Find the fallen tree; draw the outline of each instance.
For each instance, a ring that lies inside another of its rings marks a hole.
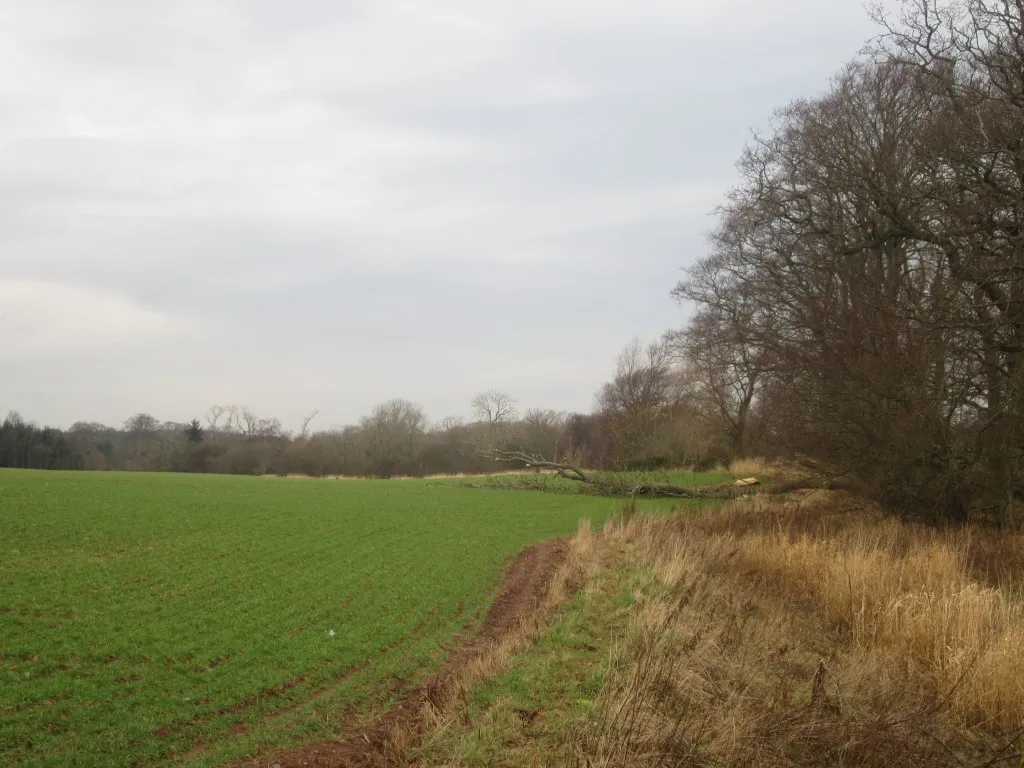
[[[614,473],[591,473],[569,462],[553,461],[518,451],[491,451],[484,454],[496,462],[518,464],[524,468],[551,472],[554,476],[588,485],[600,494],[616,496],[643,496],[663,498],[708,499],[733,499],[753,493],[776,495],[804,489],[851,490],[847,484],[837,480],[823,480],[819,478],[807,477],[771,485],[763,485],[758,478],[746,478],[708,486],[685,486],[664,482],[635,482],[635,477]]]

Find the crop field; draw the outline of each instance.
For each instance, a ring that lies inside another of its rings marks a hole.
[[[171,764],[213,765],[278,746],[337,735],[345,720],[386,706],[439,665],[458,636],[471,633],[486,611],[504,563],[531,542],[574,533],[582,518],[599,525],[619,506],[615,499],[509,490],[465,488],[452,481],[314,480],[132,473],[0,472],[0,764],[109,766]]]

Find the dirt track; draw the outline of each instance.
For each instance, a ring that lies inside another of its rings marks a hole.
[[[422,705],[444,691],[450,684],[458,670],[516,627],[522,619],[535,611],[543,601],[552,578],[566,556],[567,546],[565,540],[553,540],[532,545],[519,554],[508,569],[498,596],[491,606],[481,627],[471,640],[451,654],[439,672],[410,693],[392,709],[382,714],[370,728],[360,730],[341,740],[316,742],[301,749],[242,762],[238,768],[351,768],[358,766],[378,765],[388,735],[396,726],[414,726]]]

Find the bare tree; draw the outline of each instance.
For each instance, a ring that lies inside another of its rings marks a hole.
[[[259,418],[255,412],[245,406],[232,405],[227,408],[228,416],[228,422],[233,430],[249,438],[254,438],[257,434],[257,430]]]
[[[214,404],[216,405],[211,406],[206,416],[207,423],[210,429],[216,431],[219,427],[218,423],[221,417],[229,410],[223,406]]]
[[[124,424],[124,431],[135,434],[154,433],[160,429],[160,421],[148,413],[138,413],[126,420]]]
[[[679,379],[673,371],[671,352],[665,344],[655,343],[645,346],[638,340],[634,340],[618,355],[614,377],[602,386],[597,395],[597,403],[602,415],[605,428],[615,439],[619,461],[643,464],[649,460],[648,450],[660,442],[661,432],[671,419],[671,412],[680,399]]]
[[[275,417],[257,419],[253,432],[253,436],[268,441],[279,438],[284,437],[284,432],[280,420]]]
[[[124,422],[122,439],[125,449],[126,468],[138,470],[153,470],[166,468],[159,465],[161,434],[161,424],[159,420],[147,413],[138,413],[128,419]]]
[[[443,434],[448,434],[465,426],[465,421],[462,416],[450,415],[439,420],[434,426],[434,430]]]
[[[977,375],[976,395],[968,400],[982,422],[977,447],[987,466],[987,482],[1000,486],[1008,514],[1024,494],[1024,295],[1024,91],[1024,0],[905,0],[894,18],[877,9],[874,15],[885,31],[873,52],[879,61],[911,68],[930,97],[930,119],[920,157],[926,171],[919,179],[920,194],[932,203],[933,216],[908,223],[913,236],[937,248],[945,257],[950,276],[962,286],[969,313],[961,322],[962,337],[973,345]]]
[[[377,405],[369,416],[364,418],[361,423],[362,436],[366,442],[366,452],[372,473],[380,477],[390,477],[396,474],[416,474],[416,468],[413,464],[415,453],[426,426],[426,419],[421,407],[405,399],[396,398]]]
[[[303,419],[302,428],[301,426],[300,437],[305,440],[308,436],[308,431],[309,425],[314,418],[318,415],[318,410],[314,410],[308,415]]]
[[[96,435],[108,433],[113,429],[99,422],[76,421],[67,431],[71,434],[80,433],[85,434]],[[16,418],[17,412],[11,412]]]
[[[476,394],[471,401],[471,405],[478,419],[492,426],[513,420],[516,416],[516,400],[508,393],[500,390],[492,389]]]
[[[511,442],[516,445],[518,450],[531,455],[542,455],[556,457],[562,455],[569,445],[565,435],[566,415],[557,411],[546,409],[528,409],[515,425]]]
[[[690,299],[702,305],[685,329],[666,334],[665,345],[677,353],[688,367],[690,398],[701,404],[697,412],[727,439],[732,458],[743,458],[747,452],[750,415],[766,363],[764,351],[754,340],[754,325],[742,296],[736,295],[721,304],[710,300],[701,281],[693,279],[679,283],[673,293],[679,300]]]
[[[750,363],[760,371],[762,410],[770,421],[770,438],[835,470],[850,469],[890,507],[962,521],[978,492],[979,447],[992,442],[1002,450],[1002,462],[991,462],[989,475],[1005,472],[1010,503],[1020,486],[1019,458],[1007,448],[1019,444],[1019,423],[1010,402],[1021,338],[1014,320],[1022,305],[1021,229],[1024,218],[1020,178],[1012,181],[992,158],[1009,157],[997,145],[1008,129],[992,113],[1006,114],[986,101],[981,112],[960,120],[952,97],[968,99],[952,75],[943,81],[951,62],[935,63],[937,78],[922,77],[922,66],[895,56],[848,66],[836,77],[830,90],[818,99],[798,101],[778,113],[770,135],[757,137],[738,164],[743,179],[722,209],[710,251],[676,292],[699,302],[700,310],[683,338],[696,363],[725,349],[740,375],[721,379],[739,394],[738,406],[753,392]],[[720,371],[727,360],[711,358]]]
[[[671,357],[667,347],[656,342],[645,346],[635,338],[617,357],[615,374],[612,379],[602,387],[598,395],[599,404],[603,410],[636,416],[672,404],[676,394],[671,373]]]

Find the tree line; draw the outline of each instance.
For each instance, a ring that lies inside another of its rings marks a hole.
[[[431,423],[420,406],[401,397],[381,403],[356,424],[323,430],[310,429],[317,413],[310,414],[296,433],[285,431],[278,419],[261,417],[245,406],[212,406],[204,416],[187,422],[162,421],[147,413],[135,414],[119,427],[79,421],[66,430],[34,425],[12,411],[0,424],[0,465],[13,468],[203,472],[234,474],[300,474],[320,477],[332,475],[389,477],[489,472],[509,467],[494,462],[487,454],[494,451],[519,451],[529,455],[568,458],[594,468],[633,469],[673,466],[720,460],[725,454],[710,458],[707,444],[695,442],[695,432],[680,424],[682,394],[668,361],[657,344],[646,350],[636,341],[620,356],[616,376],[601,388],[595,413],[567,413],[543,409],[518,410],[516,398],[497,388],[476,394],[470,403],[474,416],[470,421],[454,415]]]
[[[742,452],[754,429],[777,451],[802,458],[851,481],[891,509],[939,520],[962,521],[977,508],[1011,516],[1024,491],[1024,240],[1024,0],[904,0],[897,15],[874,14],[881,32],[860,57],[840,71],[822,96],[795,101],[777,112],[770,131],[753,139],[738,163],[739,181],[720,210],[709,252],[674,289],[678,298],[694,302],[699,309],[686,329],[672,336],[730,429],[735,450]]]

